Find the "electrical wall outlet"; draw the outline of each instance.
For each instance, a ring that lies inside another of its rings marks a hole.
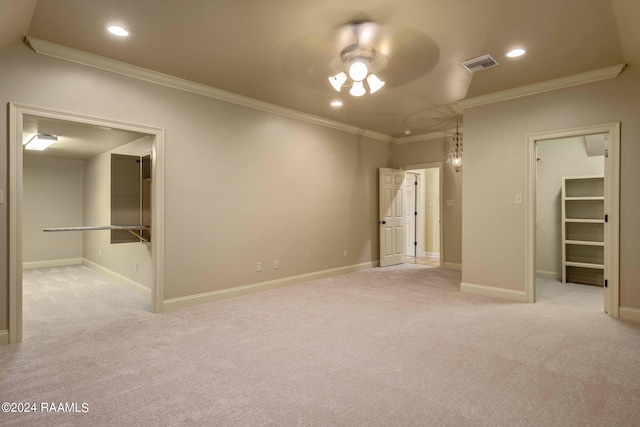
[[[134,264],[134,267],[135,271],[139,271],[139,263],[137,260]]]
[[[258,272],[262,270],[262,266],[261,262],[257,262],[256,265],[256,271]]]
[[[348,254],[347,250],[344,250],[343,252],[343,256],[345,259],[348,255]]]
[[[273,263],[273,267],[274,269],[278,269],[279,267],[279,261],[278,259],[274,259]]]

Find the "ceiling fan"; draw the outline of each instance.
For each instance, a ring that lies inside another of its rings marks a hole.
[[[373,94],[382,88],[386,84],[374,73],[380,71],[386,66],[387,60],[384,54],[378,51],[371,45],[361,41],[361,32],[371,32],[372,22],[358,22],[351,24],[355,38],[355,43],[346,46],[340,53],[339,59],[334,66],[340,71],[335,75],[328,78],[329,82],[336,91],[340,92],[343,87],[350,87],[349,93],[353,96],[359,97],[367,93],[364,83],[366,81],[370,93]]]

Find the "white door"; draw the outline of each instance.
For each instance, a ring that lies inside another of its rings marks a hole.
[[[405,171],[385,168],[380,168],[379,173],[379,199],[380,207],[379,211],[380,221],[380,266],[388,266],[405,262],[405,255],[404,206],[403,187],[405,175]]]
[[[404,214],[405,220],[405,231],[406,235],[405,242],[405,255],[417,257],[417,234],[416,225],[417,221],[416,198],[416,192],[418,176],[417,174],[410,172],[406,173],[404,188],[405,200],[405,210]]]

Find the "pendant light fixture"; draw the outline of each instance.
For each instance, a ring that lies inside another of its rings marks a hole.
[[[455,172],[459,172],[462,166],[463,146],[462,138],[459,131],[459,121],[456,117],[456,131],[454,136],[452,139],[451,149],[448,157],[447,162],[455,171]]]

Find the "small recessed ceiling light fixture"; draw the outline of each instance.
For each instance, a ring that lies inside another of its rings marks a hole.
[[[343,104],[343,102],[338,100],[334,100],[336,101],[332,101],[330,105],[333,107],[341,107]]]
[[[25,145],[25,149],[28,150],[44,151],[47,148],[54,143],[58,141],[58,137],[57,136],[42,134],[37,134],[28,141]]]
[[[512,58],[518,57],[524,55],[526,52],[526,50],[519,48],[515,49],[514,49],[506,53],[506,56]]]
[[[119,26],[113,25],[114,26],[109,26],[107,29],[110,33],[119,37],[125,37],[129,36],[129,31]]]
[[[405,130],[404,133],[405,135],[409,135],[411,134],[411,130]]]

